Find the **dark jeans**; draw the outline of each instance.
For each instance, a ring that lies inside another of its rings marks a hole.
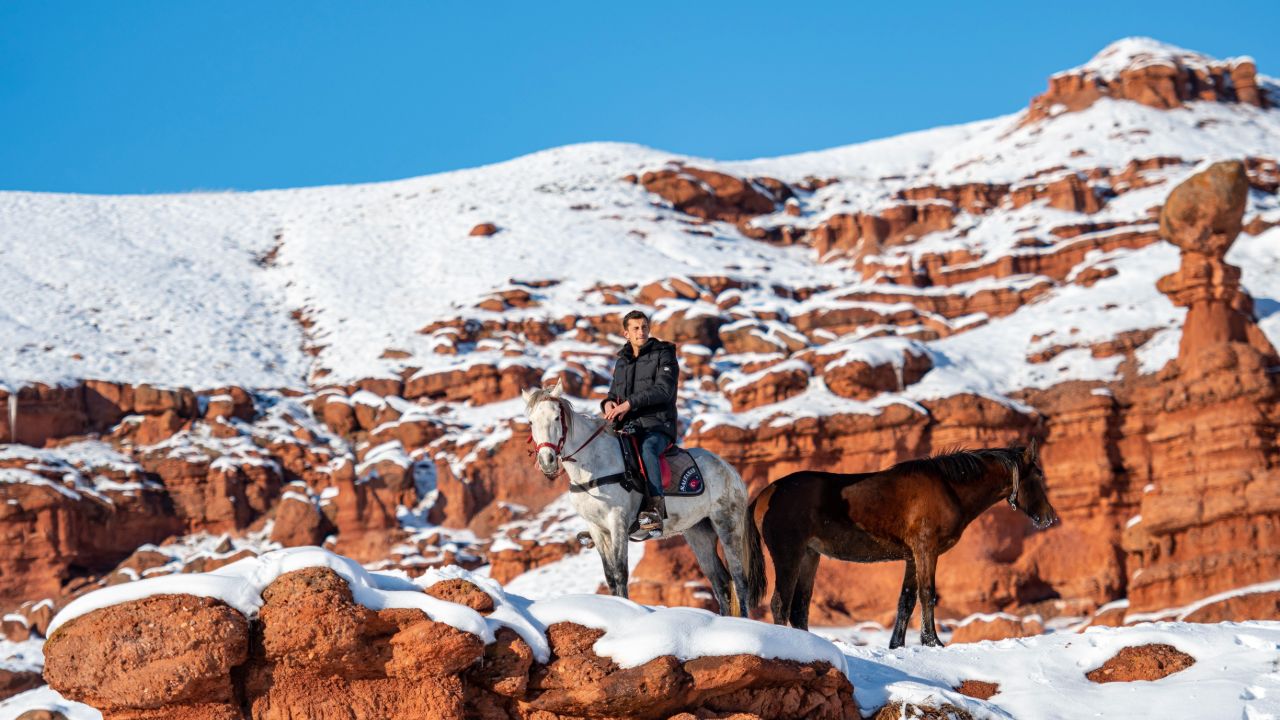
[[[659,456],[672,441],[660,432],[651,432],[644,435],[640,445],[642,462],[647,476],[651,494],[654,498],[663,496],[661,472]]]

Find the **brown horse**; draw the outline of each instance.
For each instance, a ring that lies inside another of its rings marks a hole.
[[[956,544],[967,525],[1001,498],[1030,517],[1038,528],[1047,528],[1058,519],[1048,499],[1045,481],[1034,441],[1030,446],[963,451],[903,462],[880,472],[853,474],[800,471],[779,479],[765,488],[751,504],[748,515],[753,521],[745,534],[750,606],[760,603],[766,580],[759,542],[762,534],[775,568],[775,586],[771,606],[774,622],[807,630],[809,606],[820,555],[856,562],[907,561],[890,648],[901,647],[918,595],[921,606],[921,640],[924,645],[940,646],[934,623],[936,558]]]

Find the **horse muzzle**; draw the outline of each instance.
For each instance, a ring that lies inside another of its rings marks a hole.
[[[1059,519],[1056,513],[1051,512],[1045,516],[1034,516],[1031,518],[1035,527],[1041,530],[1046,529],[1057,523]]]

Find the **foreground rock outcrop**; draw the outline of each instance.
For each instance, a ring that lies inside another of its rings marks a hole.
[[[606,632],[570,622],[556,622],[547,627],[545,660],[539,663],[537,650],[510,628],[500,627],[489,644],[476,635],[432,619],[416,608],[372,610],[356,602],[348,582],[328,568],[310,567],[283,574],[262,591],[262,608],[252,622],[220,600],[181,594],[157,595],[93,610],[56,628],[46,645],[45,680],[66,697],[101,709],[105,720],[199,720],[367,718],[665,718],[683,712],[702,717],[782,718],[841,718],[857,716],[850,683],[842,671],[825,662],[800,662],[743,655],[681,659],[667,654],[625,668],[592,649]],[[494,600],[482,589],[461,578],[431,584],[425,592],[487,614],[495,610]]]

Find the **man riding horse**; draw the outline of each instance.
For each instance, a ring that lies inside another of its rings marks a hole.
[[[660,533],[667,515],[663,492],[659,457],[666,448],[674,442],[677,432],[676,396],[679,374],[675,345],[650,336],[649,318],[641,311],[631,311],[623,317],[623,334],[627,341],[619,351],[609,392],[602,404],[605,419],[631,427],[636,434],[649,491],[647,506],[639,515],[639,525],[644,530]]]

